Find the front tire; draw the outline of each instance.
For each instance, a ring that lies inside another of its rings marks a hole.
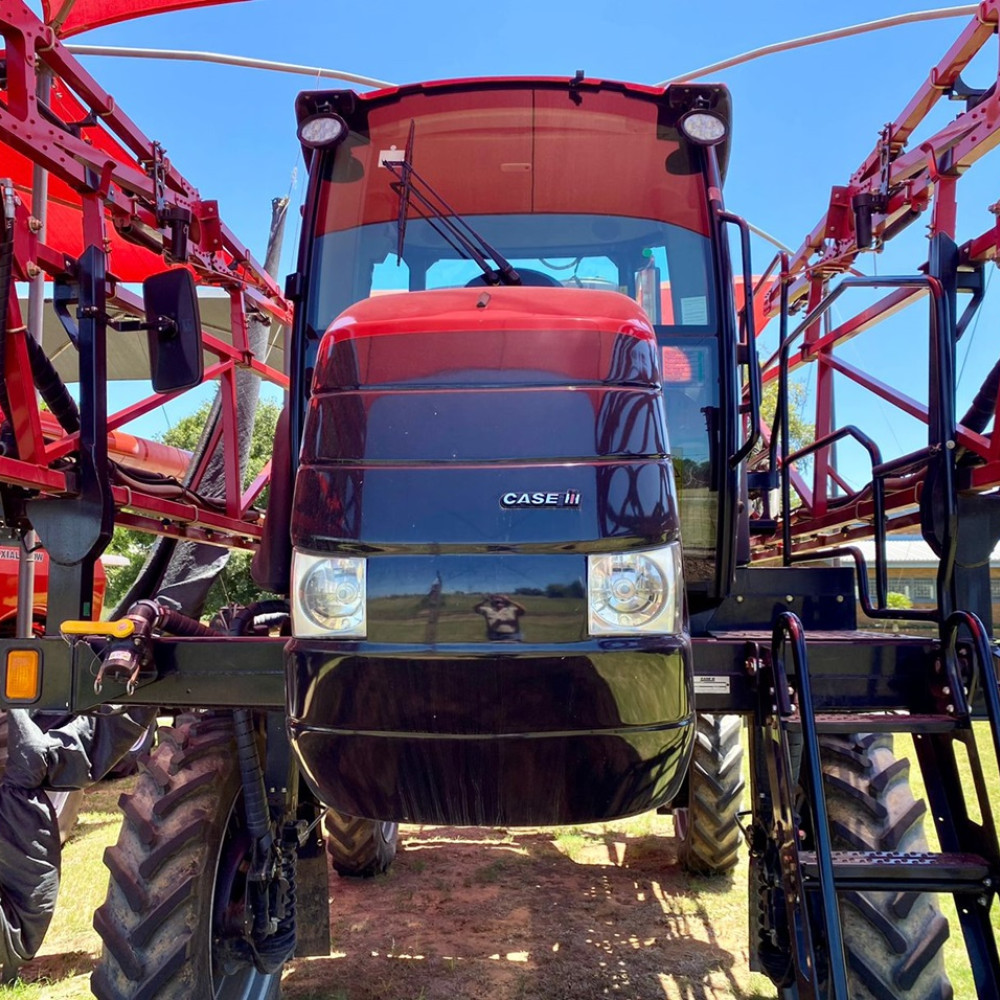
[[[738,819],[745,785],[743,774],[742,720],[740,716],[698,713],[695,747],[688,778],[688,807],[674,809],[675,831],[680,842],[679,861],[689,872],[701,875],[715,875],[730,871],[737,863],[739,846],[743,838]]]
[[[280,972],[262,973],[235,948],[224,946],[233,940],[231,925],[240,921],[250,843],[242,807],[241,782],[231,716],[190,716],[179,719],[176,727],[161,729],[159,747],[143,767],[134,792],[119,799],[124,817],[117,844],[104,853],[110,877],[107,899],[94,916],[94,924],[104,948],[90,983],[98,1000],[276,1000],[280,992]]]

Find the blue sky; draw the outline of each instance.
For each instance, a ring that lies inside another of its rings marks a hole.
[[[163,15],[85,33],[72,40],[93,44],[209,50],[340,69],[401,83],[422,79],[519,74],[571,75],[580,68],[592,76],[654,83],[760,45],[938,5],[914,0],[846,0],[834,5],[773,0],[764,4],[717,0],[714,4],[677,2],[552,4],[511,0],[500,6],[441,0],[419,5],[341,5],[322,0],[252,0]],[[734,107],[733,151],[726,193],[728,207],[795,248],[819,219],[833,184],[843,184],[875,143],[880,126],[895,117],[963,27],[964,18],[901,27],[769,57],[713,75],[732,90]],[[318,85],[310,78],[199,64],[85,57],[83,63],[150,136],[163,143],[174,163],[200,188],[203,197],[219,199],[224,217],[258,257],[263,255],[272,196],[302,193],[303,175],[294,130],[293,102],[298,91]],[[907,322],[894,334],[855,342],[844,350],[847,360],[880,364],[887,379],[897,370],[912,393],[923,399],[922,368],[909,360],[916,328]],[[988,160],[963,181],[959,242],[993,224],[986,207],[1000,198]],[[924,259],[923,224],[916,223],[901,246],[864,266],[884,273],[911,271]],[[865,406],[904,450],[916,446],[905,421],[890,420],[884,408],[846,394],[845,405]],[[995,350],[978,328],[967,368],[968,393]],[[995,48],[965,75],[974,83],[989,85],[997,73]],[[296,232],[291,218],[282,271],[290,270]],[[754,249],[758,270],[769,261],[774,251],[762,243]],[[997,305],[990,302],[980,327],[996,328]],[[958,107],[945,107],[934,121],[942,125]]]

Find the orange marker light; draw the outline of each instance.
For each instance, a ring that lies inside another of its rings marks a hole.
[[[37,650],[16,649],[8,651],[6,659],[5,684],[5,696],[7,700],[36,701],[40,693],[40,673],[41,657]]]

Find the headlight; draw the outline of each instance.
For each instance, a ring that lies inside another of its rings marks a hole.
[[[676,634],[682,631],[683,586],[680,543],[673,543],[662,548],[640,552],[625,552],[588,556],[588,573],[589,631],[591,635],[622,635],[655,633]]]
[[[292,567],[292,627],[295,637],[326,636],[340,638],[363,638],[366,634],[366,562],[363,558],[340,556],[318,556],[295,552]]]

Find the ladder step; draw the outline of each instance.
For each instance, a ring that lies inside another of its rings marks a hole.
[[[815,714],[817,732],[822,733],[836,733],[843,734],[860,732],[931,733],[948,732],[967,727],[960,719],[952,715],[938,714],[836,713],[824,712]],[[797,731],[801,730],[801,719],[797,716],[786,721],[789,730]]]
[[[959,853],[910,853],[843,851],[832,851],[831,855],[835,887],[839,890],[897,891],[902,890],[957,893],[980,893],[990,887],[985,882],[991,877],[988,863],[978,855]],[[818,880],[818,866],[815,852],[802,851],[799,855],[803,878],[807,888],[814,888]]]

